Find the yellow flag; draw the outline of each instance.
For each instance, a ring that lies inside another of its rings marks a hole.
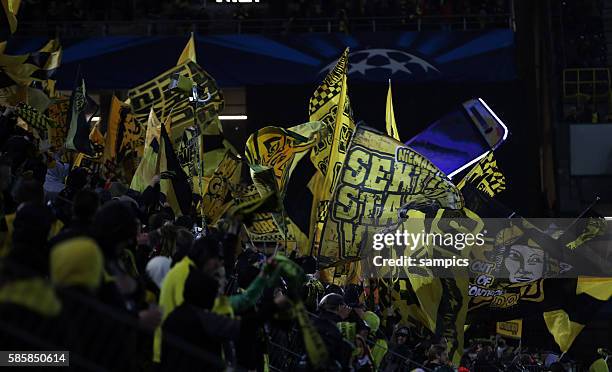
[[[16,16],[18,12],[21,0],[1,0],[0,9],[0,13],[2,13],[2,17],[0,19],[1,22],[7,24],[7,26],[2,26],[7,28],[6,33],[0,34],[3,38],[1,41],[3,41],[1,46],[0,53],[4,51],[5,41],[11,34],[15,33],[17,26],[17,20]]]
[[[227,150],[225,156],[216,169],[209,181],[205,193],[202,195],[203,199],[203,212],[208,224],[214,225],[223,214],[231,205],[233,201],[230,194],[231,186],[239,182],[241,170],[241,164],[239,159],[234,156],[230,150]]]
[[[48,132],[49,142],[53,149],[57,150],[63,147],[67,136],[68,130],[67,117],[70,104],[69,98],[61,95],[60,97],[54,98],[47,111],[49,118],[57,125],[54,127],[49,127]]]
[[[517,319],[501,322],[496,322],[496,333],[502,336],[516,339],[520,339],[522,336],[522,319]]]
[[[389,78],[389,85],[387,97],[386,110],[386,126],[387,134],[391,137],[399,141],[400,139],[396,124],[394,113],[392,95],[391,81]]]
[[[419,205],[435,202],[442,208],[455,209],[463,209],[463,198],[456,186],[430,161],[402,143],[364,126],[359,126],[352,138],[333,198],[329,206],[329,214],[324,221],[322,244],[318,247],[320,263],[323,258],[332,261],[360,257],[362,247],[367,245],[373,234],[398,222],[398,212],[407,204],[413,205],[415,210]]]
[[[131,189],[141,192],[149,185],[154,175],[157,174],[159,151],[159,145],[156,139],[155,146],[150,146],[145,149],[143,155],[131,181],[130,188]]]
[[[348,98],[346,94],[346,76],[348,65],[348,47],[343,53],[335,66],[329,73],[321,84],[315,91],[309,102],[309,121],[321,121],[327,131],[327,136],[321,139],[311,155],[311,159],[316,168],[325,176],[329,168],[334,169],[333,162],[330,162],[330,157],[334,156],[335,160],[339,160],[339,154],[345,153],[350,138],[355,126],[353,122]],[[343,115],[336,115],[340,108],[343,108]]]
[[[195,42],[194,37],[194,33],[192,32],[189,39],[182,52],[177,62],[177,66],[178,66],[189,61],[197,62],[196,57]]]
[[[565,310],[560,309],[558,310],[549,311],[543,313],[544,320],[549,331],[553,336],[560,349],[563,353],[567,352],[575,339],[585,326],[585,325],[572,321]]]
[[[104,152],[105,144],[106,140],[104,135],[101,133],[100,129],[101,125],[99,120],[94,126],[91,131],[89,136],[94,152],[93,158],[101,158]]]
[[[223,109],[224,103],[223,96],[214,79],[196,63],[192,61],[188,61],[180,65],[173,67],[147,82],[129,90],[128,94],[135,119],[141,123],[145,123],[152,108],[160,120],[165,121],[168,117],[172,118],[172,138],[175,142],[186,129],[197,123],[201,130],[205,131],[207,127],[213,124],[216,117]],[[196,111],[196,120],[190,103],[186,98],[184,93],[170,88],[171,81],[176,73],[184,76],[200,86],[205,98],[210,93],[210,98],[204,105],[200,105]]]
[[[159,143],[160,136],[161,130],[161,124],[154,110],[151,108],[147,122],[147,126],[145,138],[144,151],[150,146],[154,139]]]
[[[259,130],[254,133],[248,138],[245,148],[245,156],[250,165],[257,165],[274,169],[275,180],[277,189],[282,192],[286,185],[295,166],[295,163],[315,145],[321,128],[321,122],[310,122],[296,126],[287,129],[278,127],[266,127]]]
[[[28,85],[33,81],[37,81],[46,83],[50,76],[60,65],[62,54],[62,48],[58,39],[51,40],[40,49],[34,52],[22,55],[7,55],[0,52],[0,73],[7,81],[11,81],[19,85]]]
[[[316,208],[316,216],[317,220],[312,235],[312,247],[320,246],[322,235],[323,225],[327,217],[329,204],[344,162],[351,137],[355,129],[355,125],[347,93],[347,74],[349,49],[347,48],[341,56],[333,70],[327,75],[322,84],[318,87],[310,101],[309,108],[311,121],[322,121],[328,136],[323,137],[313,149],[310,158],[323,177],[322,182],[322,187],[314,198],[313,204]]]
[[[467,183],[473,185],[474,187],[492,197],[506,189],[506,180],[504,175],[498,167],[493,155],[493,151],[490,151],[487,155],[482,158],[464,177],[457,186],[461,190]]]
[[[106,139],[104,160],[112,160],[117,158],[120,154],[124,155],[129,151],[133,151],[142,156],[143,147],[145,142],[144,131],[139,123],[135,122],[129,106],[120,100],[114,95],[111,102]]]

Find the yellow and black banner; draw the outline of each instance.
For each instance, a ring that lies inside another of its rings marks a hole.
[[[54,99],[47,109],[48,117],[57,125],[48,128],[48,136],[50,145],[53,149],[57,150],[63,147],[68,133],[67,117],[70,106],[70,101],[68,97],[63,96]]]
[[[496,322],[496,333],[501,336],[516,339],[520,339],[522,336],[522,319],[515,319],[517,320],[512,320],[500,322]]]
[[[231,151],[227,150],[224,158],[220,163],[210,179],[208,183],[206,191],[203,196],[203,212],[208,224],[215,224],[218,220],[232,204],[233,200],[231,196],[231,186],[239,183],[241,172],[241,161],[233,155]]]
[[[16,15],[18,11],[21,0],[1,0],[0,9],[0,42],[4,42],[16,31],[17,27],[17,22]],[[0,54],[4,50],[0,49]]]
[[[21,103],[16,106],[16,111],[18,116],[23,120],[30,126],[36,130],[40,138],[46,138],[48,130],[57,126],[55,122],[48,117],[42,114],[37,110],[31,106],[25,103]]]
[[[251,214],[249,220],[245,225],[250,239],[254,242],[270,242],[274,243],[287,241],[288,243],[292,243],[296,240],[289,232],[286,237],[280,230],[277,222],[273,213],[267,211],[265,212],[255,212]],[[259,208],[264,201],[253,183],[248,185],[234,185],[231,192],[236,204],[232,209],[240,209],[242,204],[251,208]]]
[[[319,137],[321,126],[321,122],[310,122],[286,129],[278,127],[266,127],[257,131],[250,136],[246,143],[245,152],[246,158],[249,164],[268,167],[273,169],[277,189],[282,192],[287,184],[295,165],[294,161],[301,159],[316,143]]]
[[[480,160],[463,178],[458,185],[458,189],[462,189],[467,184],[473,185],[477,189],[485,193],[491,197],[493,197],[506,189],[506,180],[503,174],[499,168],[491,150],[487,155]]]
[[[26,86],[34,81],[47,82],[55,72],[61,63],[62,49],[58,39],[53,39],[40,49],[34,52],[22,55],[8,55],[0,52],[0,87],[6,87],[14,84]]]
[[[156,116],[164,123],[170,116],[172,120],[172,127],[171,134],[173,139],[180,138],[186,128],[194,125],[194,114],[188,98],[189,92],[170,90],[170,84],[173,74],[178,73],[186,77],[198,85],[205,99],[210,94],[210,98],[207,103],[197,108],[197,121],[200,128],[205,128],[210,121],[223,110],[224,102],[223,97],[214,79],[196,63],[192,61],[187,62],[170,69],[149,81],[132,89],[128,93],[135,118],[141,123],[146,123],[151,107],[155,112]]]
[[[321,121],[327,129],[327,135],[321,139],[311,153],[311,158],[313,163],[322,174],[326,176],[328,168],[336,166],[335,163],[330,166],[330,157],[334,157],[337,161],[338,154],[334,155],[334,147],[340,155],[345,153],[352,133],[354,129],[354,125],[346,88],[346,77],[348,66],[348,54],[349,52],[348,47],[343,53],[335,66],[329,73],[321,84],[315,91],[309,102],[309,117],[310,121]],[[338,117],[337,113],[339,109],[343,111],[343,115]],[[342,120],[345,115],[347,120]]]
[[[106,138],[105,159],[115,159],[120,160],[128,154],[133,153],[142,158],[144,149],[145,135],[144,126],[135,121],[130,106],[121,101],[114,95],[111,102]]]
[[[322,239],[323,225],[327,218],[331,199],[337,184],[346,155],[351,137],[355,129],[355,125],[348,95],[347,79],[348,57],[348,47],[342,55],[334,68],[326,77],[322,84],[318,87],[310,101],[309,109],[311,120],[320,120],[324,125],[328,136],[323,136],[311,153],[311,160],[321,174],[314,177],[322,178],[322,184],[314,194],[314,206],[316,206],[316,223],[311,223],[315,228],[310,232],[312,248],[323,245]]]
[[[433,163],[400,142],[365,126],[359,126],[353,136],[324,225],[323,240],[317,255],[332,260],[338,260],[351,257],[359,257],[361,249],[375,233],[397,222],[399,209],[407,205],[416,206],[435,202],[440,208],[463,209],[463,199],[458,189]]]

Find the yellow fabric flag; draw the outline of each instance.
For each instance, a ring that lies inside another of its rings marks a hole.
[[[161,178],[160,183],[160,191],[165,194],[169,205],[173,209],[175,216],[180,216],[191,212],[192,200],[192,187],[186,174],[181,167],[174,150],[168,133],[166,128],[171,126],[169,122],[172,118],[168,118],[167,122],[161,128],[159,154],[158,160],[156,168],[160,173]]]
[[[463,208],[463,197],[454,184],[432,163],[424,157],[403,144],[366,126],[359,126],[352,138],[345,161],[339,175],[339,181],[329,207],[329,214],[324,222],[322,243],[319,247],[319,260],[332,261],[360,257],[362,247],[367,246],[373,234],[397,222],[399,209],[411,204],[413,210],[424,204],[436,203],[440,208],[457,209]]]
[[[491,150],[488,154],[481,159],[464,177],[457,186],[460,190],[467,184],[473,185],[474,187],[492,197],[493,197],[506,189],[506,180],[504,175],[499,168]]]
[[[327,130],[327,136],[321,139],[311,153],[311,159],[322,175],[322,187],[314,197],[313,204],[316,208],[316,222],[312,236],[312,248],[321,247],[323,225],[327,217],[329,204],[343,166],[350,140],[355,129],[355,125],[347,93],[347,74],[349,49],[347,47],[334,68],[326,77],[322,84],[318,87],[310,101],[309,108],[311,121],[321,121],[325,125],[324,129]]]
[[[147,126],[146,140],[143,152],[143,155],[131,181],[130,188],[137,191],[142,192],[150,184],[152,177],[159,173],[160,164],[159,163],[161,125],[153,109],[151,109]]]
[[[192,31],[190,37],[181,54],[177,62],[177,66],[178,66],[189,61],[197,62],[196,57],[196,52],[195,45],[194,34]]]
[[[544,312],[543,315],[547,328],[554,338],[561,351],[564,353],[568,351],[576,337],[581,332],[585,325],[574,322],[571,320],[568,314],[565,310],[560,309],[558,310]]]
[[[120,154],[123,155],[129,150],[138,151],[138,148],[144,146],[144,130],[142,130],[140,125],[135,125],[129,106],[125,104],[115,96],[113,96],[111,102],[106,138],[104,157],[105,161],[115,161]],[[143,148],[140,150],[142,155]]]
[[[207,185],[206,191],[203,196],[203,212],[208,224],[214,225],[223,214],[231,205],[233,201],[230,193],[232,185],[240,183],[241,163],[239,159],[234,156],[230,150],[227,150],[224,159],[220,162]]]
[[[33,81],[46,82],[53,73],[60,65],[62,54],[62,48],[58,39],[52,39],[40,49],[34,52],[22,55],[7,55],[0,52],[0,75],[5,75],[6,80],[13,81],[15,84],[27,86]]]
[[[520,339],[522,336],[522,319],[517,319],[501,322],[496,322],[496,333],[502,336],[516,339]]]
[[[5,44],[6,44],[5,40],[16,31],[17,27],[17,20],[16,16],[18,12],[21,0],[1,0],[1,6],[0,10],[3,15],[0,19],[2,23],[6,23],[6,28],[0,35],[2,43],[0,45],[0,53],[4,53]]]
[[[70,104],[69,98],[65,96],[59,96],[61,97],[54,98],[47,110],[48,116],[56,125],[55,127],[48,127],[48,132],[49,142],[52,148],[56,151],[64,146],[68,131],[67,117]]]
[[[266,127],[252,134],[247,141],[245,148],[245,156],[251,167],[253,181],[262,182],[262,175],[272,169],[274,177],[268,178],[272,183],[266,187],[271,190],[277,190],[284,199],[289,184],[291,176],[297,164],[302,161],[310,161],[306,156],[320,142],[320,138],[326,137],[326,130],[322,123],[317,121],[301,124],[290,128]],[[311,231],[307,226],[298,227],[289,217],[289,211],[284,211],[288,221],[283,222],[282,217],[276,216],[283,226],[278,226],[272,234],[257,234],[258,237],[280,234],[286,226],[291,240],[298,239],[298,245],[302,250],[301,254],[310,254],[308,235]],[[298,207],[297,215],[304,216],[304,221],[311,221],[314,215],[313,210],[313,203],[305,202]],[[274,218],[268,213],[265,218],[260,214],[260,221],[266,220],[274,223]],[[319,172],[309,181],[322,179]],[[301,184],[296,186],[306,191],[307,185]]]
[[[143,151],[146,151],[149,146],[150,146],[154,139],[156,140],[159,145],[159,141],[161,132],[161,123],[153,109],[151,109],[149,115],[147,122],[145,140],[144,147]]]
[[[264,167],[269,167],[273,169],[277,188],[282,192],[286,185],[294,168],[296,162],[303,156],[316,144],[321,126],[321,122],[311,122],[295,126],[287,129],[278,127],[266,127],[255,132],[248,138],[245,148],[245,156],[250,165],[256,165]]]
[[[196,63],[191,60],[164,72],[152,79],[128,91],[130,102],[135,119],[141,123],[145,123],[152,108],[156,115],[161,121],[165,121],[168,117],[172,117],[172,141],[179,139],[185,130],[197,123],[203,132],[208,126],[214,124],[214,120],[223,109],[224,105],[223,96],[214,79]],[[169,88],[171,81],[175,72],[198,84],[204,95],[210,94],[210,99],[196,110],[196,119],[194,122],[194,113],[190,103],[186,98],[186,93]]]
[[[100,129],[101,123],[99,120],[94,126],[91,131],[89,136],[94,152],[92,158],[98,159],[102,158],[104,151],[106,140],[105,135],[102,134]]]
[[[391,81],[389,78],[389,85],[387,97],[386,108],[386,128],[388,136],[400,141],[400,139],[396,124],[393,106],[392,91],[391,85]]]
[[[149,185],[153,176],[157,174],[156,170],[158,154],[158,146],[157,142],[155,146],[150,146],[146,149],[145,149],[143,157],[142,157],[133,177],[129,188],[141,192]]]
[[[90,131],[89,136],[89,140],[94,153],[91,155],[87,155],[83,153],[78,152],[72,164],[72,168],[81,167],[87,168],[94,172],[99,165],[103,160],[103,156],[105,147],[105,136],[101,133],[100,128],[100,122],[97,122]]]
[[[333,170],[337,162],[342,160],[341,154],[346,153],[346,148],[355,126],[353,120],[346,88],[346,76],[348,65],[348,57],[349,49],[347,48],[343,53],[335,66],[329,73],[321,84],[315,91],[309,102],[309,121],[323,121],[323,128],[327,130],[327,135],[321,139],[311,154],[311,159],[316,168],[325,176],[329,167]],[[343,111],[343,115],[336,115],[339,110]]]

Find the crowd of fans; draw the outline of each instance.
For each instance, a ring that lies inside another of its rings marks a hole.
[[[445,17],[462,16],[477,16],[483,18],[490,16],[510,14],[511,10],[509,0],[360,0],[356,1],[338,0],[296,0],[286,1],[278,0],[262,1],[249,6],[248,11],[244,9],[245,4],[218,4],[213,0],[199,0],[195,1],[183,0],[164,1],[156,0],[103,1],[79,0],[23,0],[19,18],[27,22],[44,21],[126,21],[147,19],[152,20],[198,20],[205,21],[212,18],[235,17],[237,13],[252,18],[335,18],[342,14],[351,17],[398,17],[411,18],[433,16]]]
[[[512,366],[538,364],[531,356],[510,349],[502,340],[474,340],[467,346],[461,366],[451,364],[447,350],[447,339],[433,335],[423,327],[401,320],[397,313],[387,313],[379,301],[376,281],[340,286],[323,281],[314,258],[270,256],[258,251],[244,234],[240,219],[227,219],[202,231],[195,215],[175,216],[159,189],[160,178],[156,175],[143,193],[135,192],[119,180],[104,180],[96,173],[84,168],[71,169],[62,159],[62,153],[48,151],[32,134],[19,127],[12,108],[0,108],[0,345],[3,350],[71,350],[71,362],[84,368],[99,365],[115,370],[221,370],[227,364],[251,370],[262,370],[275,353],[284,353],[280,360],[287,361],[291,352],[300,356],[291,369],[312,370],[306,339],[301,337],[289,347],[291,335],[319,335],[330,356],[325,370],[386,371],[452,371],[459,366],[462,371],[512,370]],[[301,302],[310,319],[311,329],[298,317]],[[125,333],[130,323],[137,333]],[[563,370],[559,363],[550,365],[557,371]]]
[[[560,15],[563,29],[565,58],[565,67],[569,68],[586,67],[590,68],[597,67],[607,67],[607,52],[606,39],[604,34],[603,19],[603,1],[599,0],[568,0],[561,3]]]

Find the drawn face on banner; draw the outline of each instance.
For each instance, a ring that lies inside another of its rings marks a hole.
[[[544,271],[544,251],[541,249],[530,247],[526,245],[511,245],[508,255],[504,258],[504,265],[509,274],[509,279],[511,283],[530,282],[542,278]]]

